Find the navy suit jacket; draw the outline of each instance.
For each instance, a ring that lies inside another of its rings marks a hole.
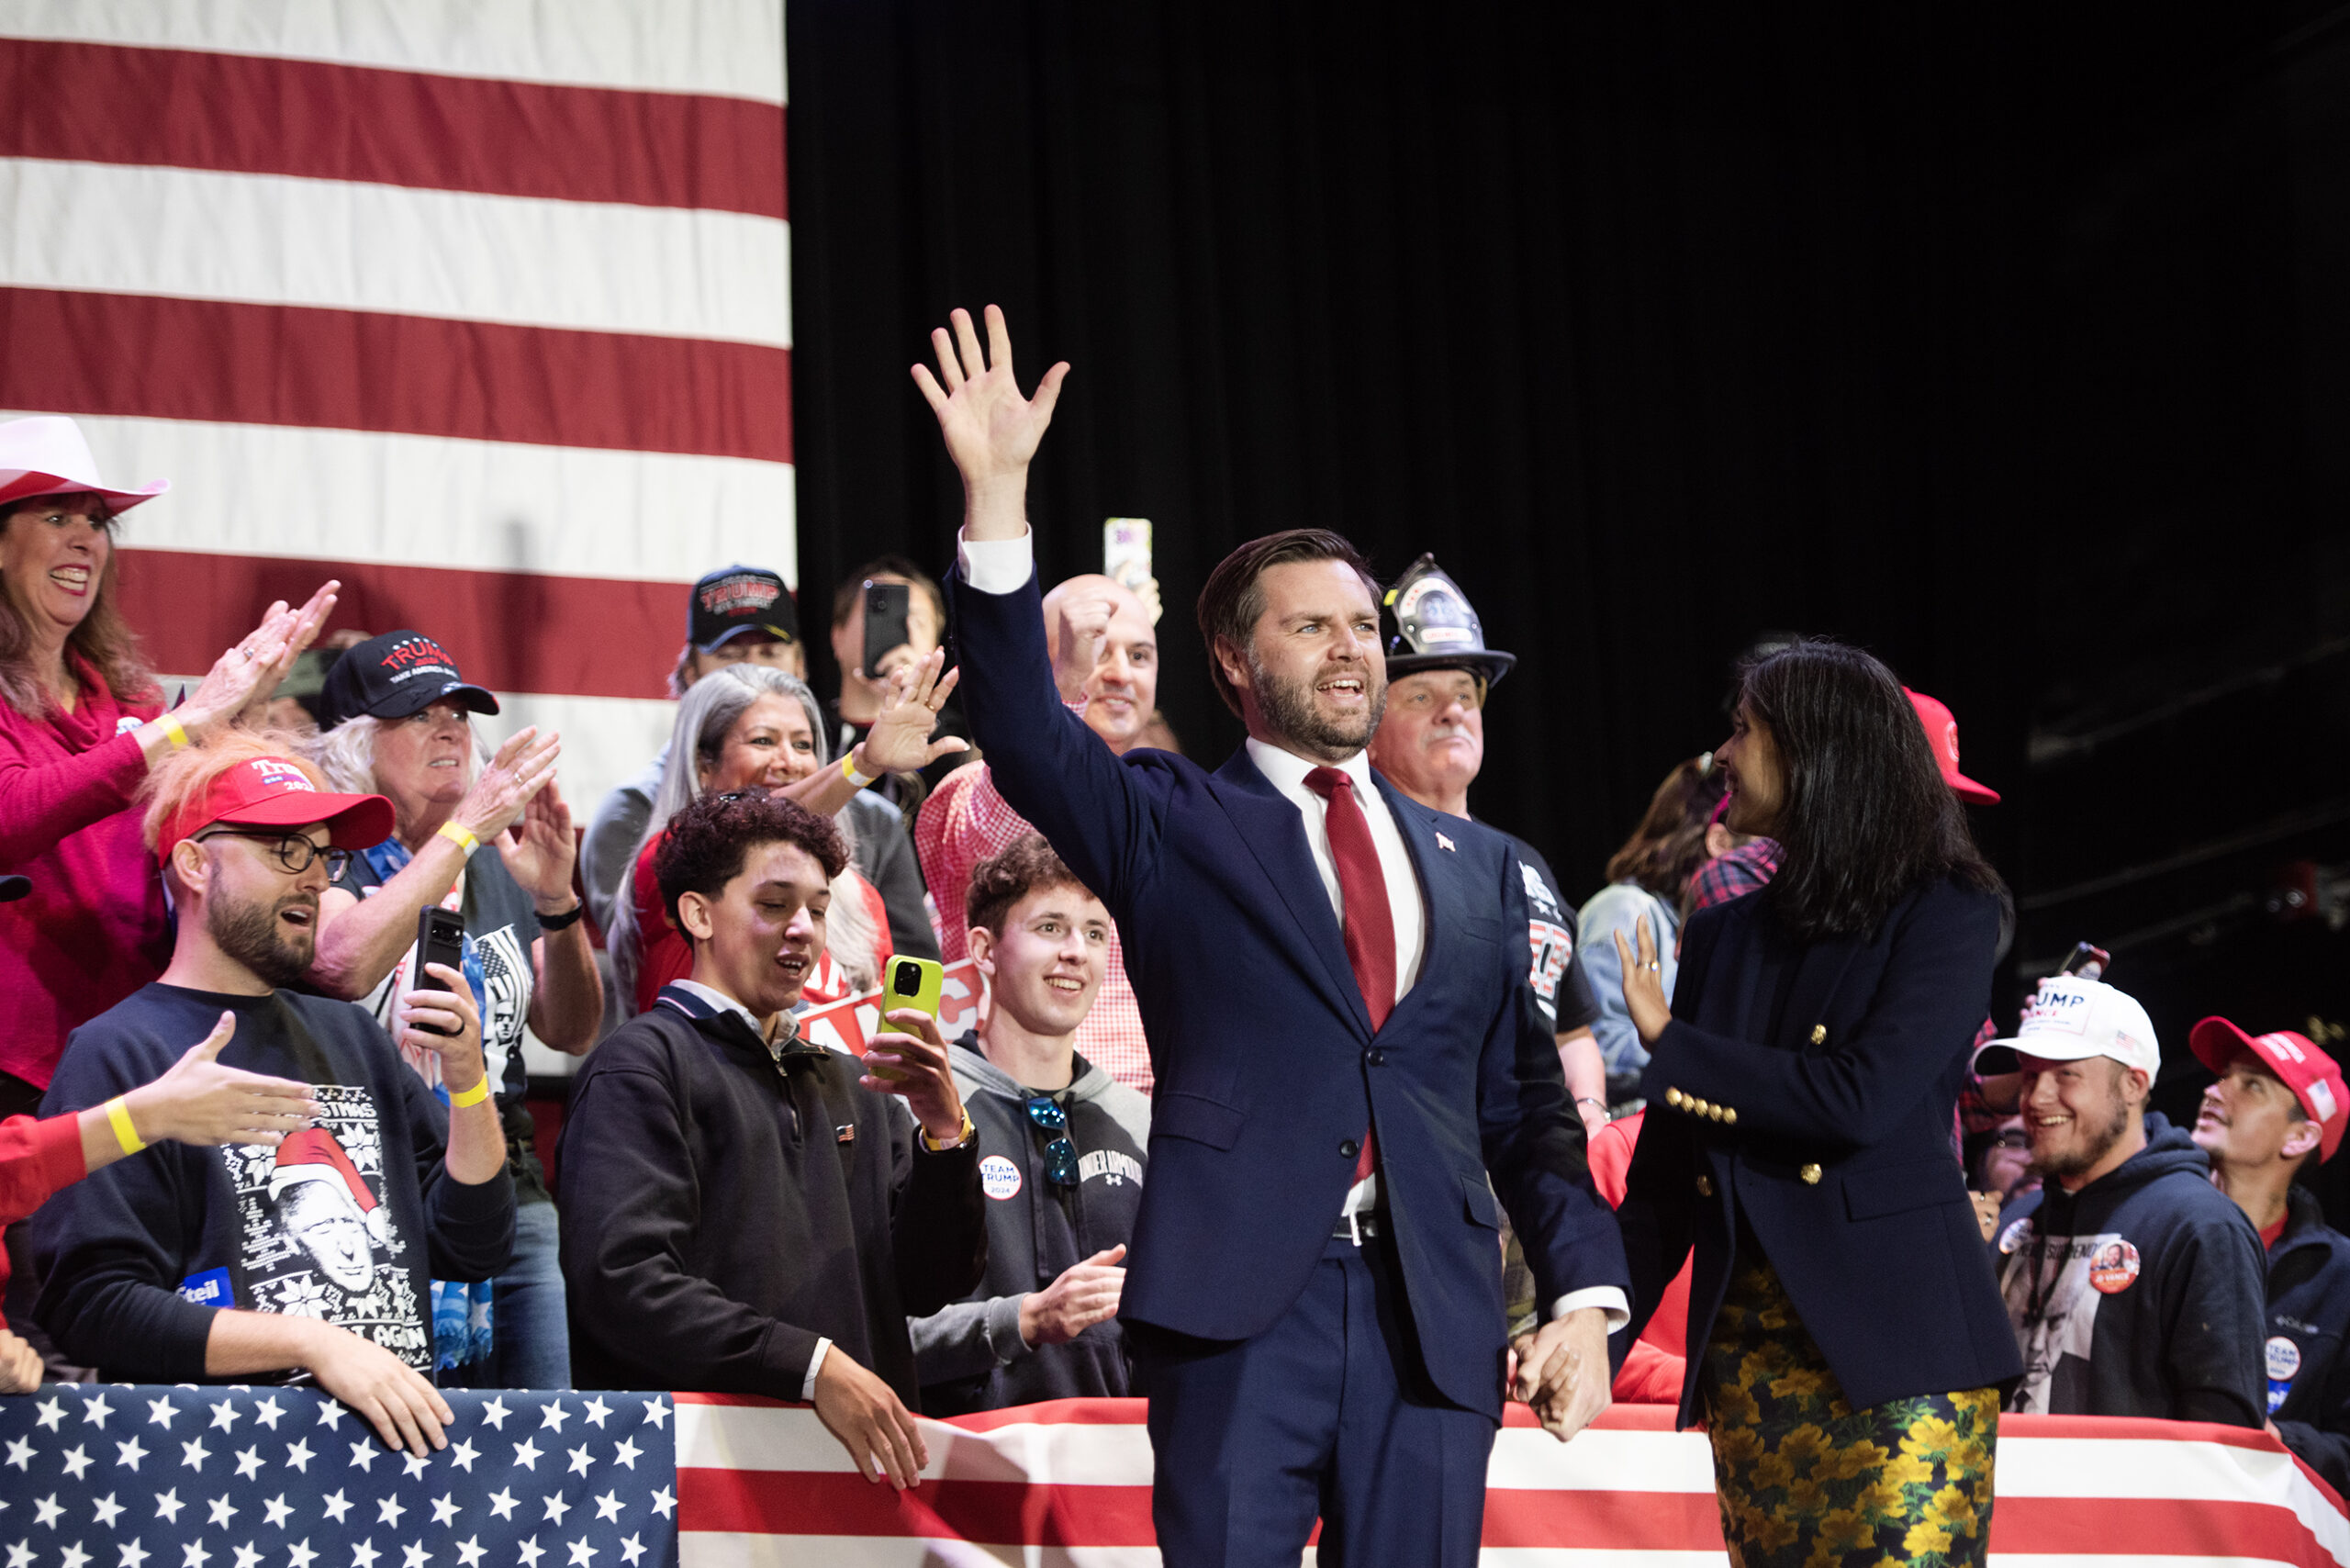
[[[1553,1036],[1530,988],[1524,887],[1505,839],[1487,827],[1428,811],[1379,780],[1419,875],[1428,934],[1418,979],[1374,1036],[1299,814],[1241,751],[1213,775],[1182,756],[1145,749],[1118,757],[1058,700],[1051,674],[1036,585],[999,597],[972,589],[953,580],[966,712],[1000,790],[1102,899],[1118,924],[1157,1072],[1146,1184],[1124,1285],[1121,1316],[1197,1337],[1237,1340],[1266,1330],[1295,1302],[1326,1247],[1353,1178],[1355,1140],[1375,1123],[1382,1188],[1424,1367],[1438,1391],[1459,1406],[1499,1417],[1505,1338],[1495,1190],[1515,1221],[1541,1299],[1628,1279],[1616,1226],[1586,1174],[1583,1128],[1567,1097]]]
[[[1618,1212],[1635,1279],[1634,1324],[1643,1321],[1694,1247],[1687,1344],[1693,1363],[1701,1358],[1728,1282],[1738,1221],[1742,1215],[1853,1406],[2003,1383],[2020,1376],[2021,1361],[1952,1141],[1955,1102],[1986,1006],[2000,914],[1997,897],[1941,880],[1910,895],[1870,935],[1796,945],[1771,931],[1759,892],[1697,913],[1685,927],[1671,1022],[1654,1045],[1642,1088],[1650,1107]],[[1684,1378],[1681,1424],[1697,1419],[1698,1377]],[[1775,1030],[1769,1016],[1783,983],[1790,986]]]

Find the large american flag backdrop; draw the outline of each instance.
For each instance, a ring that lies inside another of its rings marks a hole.
[[[74,415],[112,482],[171,478],[173,490],[125,519],[124,604],[161,670],[198,675],[278,596],[298,600],[329,574],[345,582],[337,627],[423,629],[448,645],[472,678],[520,699],[510,711],[565,734],[565,792],[585,812],[606,785],[640,768],[666,732],[662,679],[683,641],[687,584],[711,567],[744,559],[795,577],[783,0],[6,0],[0,29],[0,410]]]
[[[1157,1568],[1149,1516],[1150,1452],[1139,1401],[1069,1401],[923,1425],[931,1458],[921,1486],[902,1494],[863,1480],[810,1408],[695,1394],[451,1392],[450,1446],[422,1460],[386,1452],[355,1417],[308,1390],[64,1385],[0,1401],[0,1548],[7,1568],[879,1568],[1019,1562],[1035,1568]],[[2245,1568],[2267,1563],[2331,1568],[2350,1562],[2350,1525],[2336,1496],[2262,1433],[2194,1425],[2020,1416],[2002,1423],[1990,1559],[1999,1568]],[[1514,1406],[1491,1461],[1482,1561],[1490,1568],[1713,1568],[1725,1562],[1703,1434],[1671,1432],[1669,1410],[1618,1407],[1572,1445],[1559,1446]]]

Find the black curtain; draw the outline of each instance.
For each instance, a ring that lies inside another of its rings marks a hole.
[[[1541,846],[1579,898],[1670,765],[1718,741],[1730,659],[1762,632],[1827,632],[1864,644],[1959,714],[1966,770],[2008,794],[1973,820],[2023,902],[2018,963],[2053,962],[2076,936],[2131,936],[2135,974],[2174,1049],[2199,1008],[2267,1028],[2346,1014],[2339,935],[2269,910],[2281,861],[2350,858],[2341,735],[2350,718],[2350,486],[2342,441],[2350,405],[2350,41],[2323,7],[2256,4],[2002,17],[1972,7],[1753,8],[1451,3],[1442,6],[790,0],[795,364],[803,612],[815,622],[837,577],[885,549],[946,564],[960,494],[907,369],[953,305],[1005,307],[1029,380],[1057,357],[1075,366],[1031,487],[1045,578],[1097,567],[1104,516],[1151,517],[1164,595],[1162,705],[1191,753],[1220,759],[1239,735],[1210,690],[1190,608],[1209,566],[1240,538],[1308,521],[1345,531],[1391,576],[1432,549],[1520,666],[1493,699],[1476,811]]]

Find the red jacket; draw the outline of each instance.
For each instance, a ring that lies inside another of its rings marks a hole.
[[[66,1114],[42,1120],[21,1114],[0,1122],[0,1225],[12,1224],[30,1216],[54,1192],[81,1179],[87,1173],[83,1151],[78,1114]],[[5,1294],[9,1268],[6,1250],[0,1248],[0,1294]]]
[[[1685,1345],[1691,1270],[1687,1261],[1663,1294],[1658,1307],[1629,1352],[1612,1387],[1613,1397],[1620,1403],[1679,1405],[1685,1369]],[[1627,1174],[1645,1114],[1639,1113],[1612,1122],[1589,1141],[1588,1160],[1595,1186],[1611,1205],[1621,1204],[1627,1189]]]
[[[0,905],[0,1070],[46,1089],[69,1031],[106,1011],[160,975],[172,952],[164,901],[155,861],[144,846],[135,796],[148,770],[139,744],[129,733],[161,711],[154,700],[118,702],[89,663],[70,655],[82,688],[76,711],[28,718],[0,700],[0,872],[28,875],[33,889],[23,900]]]

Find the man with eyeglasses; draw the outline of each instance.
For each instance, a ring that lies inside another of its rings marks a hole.
[[[988,1003],[977,1028],[957,1041],[950,1058],[957,1084],[976,1127],[989,1233],[988,1273],[971,1296],[911,1325],[926,1412],[946,1417],[1067,1397],[1125,1397],[1133,1392],[1124,1338],[1115,1320],[1125,1271],[1123,1264],[1142,1196],[1150,1103],[1074,1050],[1076,1033],[1095,1001],[1107,970],[1111,916],[1040,836],[1031,832],[973,868],[965,899],[968,949],[988,984]]]
[[[234,1033],[218,1058],[229,1066],[309,1084],[320,1114],[280,1144],[155,1148],[111,1165],[56,1197],[34,1220],[34,1244],[47,1276],[37,1311],[66,1353],[110,1379],[159,1383],[272,1381],[300,1372],[358,1412],[389,1445],[425,1457],[454,1417],[431,1383],[431,1279],[487,1280],[509,1261],[516,1209],[473,995],[456,970],[433,965],[434,986],[410,991],[398,1016],[436,1052],[451,1102],[444,1110],[364,1012],[294,990],[313,961],[320,897],[355,849],[389,834],[393,809],[382,796],[325,793],[310,764],[274,753],[260,736],[234,732],[170,756],[158,767],[144,828],[177,905],[174,955],[162,977],[72,1035],[44,1105],[50,1115],[102,1104],[167,1070],[191,1039],[226,1024]],[[127,1154],[145,1148],[127,1119],[115,1128]]]

